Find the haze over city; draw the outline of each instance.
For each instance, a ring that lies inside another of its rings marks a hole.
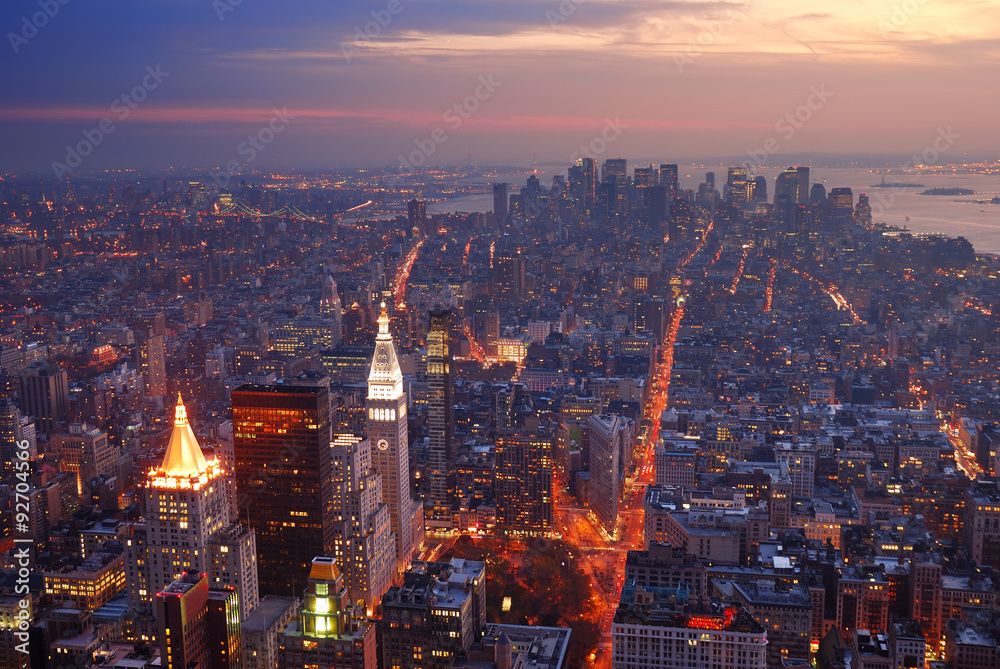
[[[88,162],[88,169],[221,166],[246,134],[271,118],[273,108],[287,109],[297,117],[284,135],[261,158],[259,167],[307,169],[393,165],[438,126],[450,135],[433,157],[432,164],[465,163],[468,153],[482,163],[524,163],[532,159],[562,162],[603,127],[606,118],[619,119],[628,127],[612,151],[638,161],[742,155],[776,136],[782,153],[890,154],[904,158],[923,151],[941,126],[960,134],[948,158],[980,157],[1000,147],[993,114],[1000,92],[990,84],[996,71],[1000,8],[994,2],[877,1],[815,4],[777,0],[746,2],[682,2],[585,0],[490,2],[418,0],[270,3],[249,0],[57,3],[58,11],[34,35],[22,22],[40,9],[32,2],[6,3],[0,15],[9,46],[3,51],[0,170],[45,169],[102,117],[118,121],[109,106],[141,82],[146,66],[159,66],[170,75],[119,126]],[[480,77],[493,77],[500,86],[456,127],[443,115],[475,92]],[[777,122],[806,102],[814,86],[830,94],[791,137],[775,128]]]

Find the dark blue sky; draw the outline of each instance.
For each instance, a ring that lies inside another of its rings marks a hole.
[[[295,116],[253,159],[251,168],[382,166],[423,149],[427,163],[464,162],[468,152],[481,162],[527,161],[535,150],[540,160],[564,161],[601,134],[610,118],[626,128],[603,150],[637,160],[744,154],[769,145],[777,152],[865,152],[920,153],[933,144],[939,128],[951,127],[959,137],[941,158],[947,162],[1000,151],[1000,132],[996,127],[1000,10],[995,2],[912,2],[910,14],[891,0],[827,3],[757,0],[745,3],[584,0],[487,2],[464,0],[291,1],[237,0],[7,0],[0,8],[0,91],[0,170],[47,169],[89,134],[102,139],[79,169],[224,166],[230,160],[245,160],[240,144],[270,124],[277,108]],[[142,101],[123,118],[121,98],[137,88]],[[115,124],[112,133],[98,131],[104,118]],[[168,74],[151,80],[147,67]]]

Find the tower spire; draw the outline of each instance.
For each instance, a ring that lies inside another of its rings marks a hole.
[[[207,462],[189,423],[185,406],[179,392],[178,399],[175,409],[174,425],[161,468],[163,472],[169,476],[182,477],[196,476],[205,470],[207,466]]]
[[[378,327],[378,340],[391,340],[391,335],[389,331],[389,326],[390,320],[388,314],[386,302],[381,302],[379,318],[377,319]]]
[[[378,323],[379,328],[375,343],[375,351],[371,364],[369,378],[369,397],[395,398],[400,397],[403,393],[402,373],[399,364],[392,336],[389,330],[389,318],[385,302],[382,301]]]

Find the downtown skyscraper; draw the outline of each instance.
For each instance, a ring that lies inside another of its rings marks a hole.
[[[423,507],[415,503],[411,495],[407,414],[407,396],[403,389],[403,378],[389,326],[389,319],[386,304],[382,303],[378,323],[378,332],[368,380],[367,413],[367,436],[374,446],[372,450],[372,468],[382,476],[383,499],[389,507],[391,528],[395,538],[397,570],[403,571],[409,565],[415,549],[423,539]]]

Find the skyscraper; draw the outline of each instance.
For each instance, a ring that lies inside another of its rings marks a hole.
[[[841,187],[832,189],[827,199],[827,219],[831,224],[840,225],[845,225],[849,223],[853,220],[854,210],[853,194],[850,188]]]
[[[810,187],[809,204],[815,206],[825,206],[827,197],[825,186],[821,183],[815,183]]]
[[[657,185],[657,171],[652,166],[645,168],[636,167],[634,171],[634,184],[636,188],[649,188]]]
[[[689,239],[693,238],[694,232],[694,226],[691,213],[691,208],[687,201],[676,197],[670,204],[668,228],[668,233],[670,241],[675,241]]]
[[[500,227],[506,223],[508,215],[508,183],[493,183],[493,202],[494,222],[496,226]]]
[[[606,208],[601,210],[604,215],[611,217],[617,214],[623,216],[627,215],[628,206],[627,185],[627,163],[624,158],[607,159],[602,166],[601,183],[601,200]]]
[[[597,170],[596,161],[592,158],[582,158],[580,162],[580,167],[582,168],[583,186],[584,191],[583,195],[585,207],[588,211],[593,209],[596,197],[597,181]]]
[[[156,334],[145,335],[137,332],[136,346],[137,366],[144,378],[146,394],[152,397],[164,396],[167,392],[166,379],[165,346],[164,335]]]
[[[77,478],[78,489],[82,492],[84,484],[100,476],[110,478],[118,474],[119,450],[115,442],[109,440],[107,433],[84,423],[72,423],[67,434],[52,435],[50,448],[60,456],[60,470],[74,473]]]
[[[500,334],[500,324],[499,313],[494,310],[486,314],[485,325],[485,346],[487,358],[496,358],[498,354],[498,342]]]
[[[810,182],[810,168],[805,166],[800,166],[795,169],[798,177],[798,184],[796,200],[797,204],[808,204],[809,200]]]
[[[305,582],[315,555],[331,555],[334,548],[330,434],[329,389],[322,387],[274,386],[246,385],[232,392],[234,443],[239,512],[256,531],[261,593],[286,596],[298,591]]]
[[[551,527],[553,498],[552,485],[553,468],[552,449],[552,437],[544,430],[532,430],[498,437],[496,445],[496,490],[497,522],[499,526],[517,532],[536,535],[544,534]]]
[[[161,466],[151,472],[146,485],[149,583],[153,592],[161,591],[190,568],[207,573],[208,538],[228,523],[228,508],[222,483],[223,472],[219,461],[206,459],[188,422],[185,406],[179,398],[175,411],[174,427]]]
[[[601,526],[609,535],[614,536],[616,530],[621,483],[619,477],[621,446],[620,418],[615,414],[590,416],[587,423],[590,447],[590,483],[589,492],[590,506]]]
[[[331,346],[337,346],[343,339],[342,303],[339,296],[337,284],[332,276],[327,275],[323,281],[322,293],[319,310],[322,322],[330,331],[329,341]]]
[[[746,167],[728,167],[727,180],[724,188],[723,197],[726,200],[738,204],[742,204],[748,201],[747,191],[748,177],[748,171]]]
[[[254,533],[235,524],[230,517],[227,493],[233,482],[218,458],[206,459],[189,424],[184,403],[178,398],[173,429],[161,466],[149,472],[145,489],[146,510],[141,531],[129,541],[130,599],[135,614],[151,612],[153,595],[162,591],[189,570],[208,575],[208,583],[231,587],[239,591],[239,605],[242,616],[248,615],[259,601],[257,586],[257,562],[253,550],[255,543]]]
[[[415,550],[422,538],[423,520],[423,508],[413,502],[410,491],[409,447],[407,425],[407,397],[403,390],[403,380],[392,337],[389,331],[389,316],[384,302],[378,320],[378,332],[368,380],[367,415],[367,436],[374,446],[372,450],[372,467],[382,476],[383,498],[389,507],[391,528],[395,536],[397,569],[403,570],[408,566]]]
[[[499,251],[495,254],[493,272],[493,301],[497,306],[510,307],[516,306],[521,302],[524,282],[524,269],[521,257],[520,250]]]
[[[41,432],[52,432],[57,423],[66,421],[68,417],[68,384],[66,371],[56,365],[40,361],[20,370],[20,408],[24,413],[34,416],[37,430]]]
[[[646,218],[646,224],[649,230],[659,230],[663,223],[667,219],[668,195],[668,189],[664,186],[660,185],[658,186],[653,186],[643,189],[643,201]]]
[[[622,188],[626,185],[627,177],[627,160],[620,158],[614,158],[612,159],[607,159],[602,166],[601,182],[612,181],[618,186]]]
[[[869,199],[866,193],[860,193],[854,212],[854,220],[857,225],[863,227],[869,227],[872,223],[872,210]]]
[[[37,457],[37,445],[34,430],[34,423],[29,416],[25,415],[6,397],[0,396],[0,482],[7,483],[12,481],[16,472],[17,452],[17,444],[23,441],[28,441],[28,459],[33,462]]]
[[[659,184],[667,188],[667,198],[668,202],[677,197],[679,188],[678,183],[678,164],[661,164],[659,174]]]
[[[1000,569],[1000,497],[994,484],[977,485],[975,489],[966,491],[965,500],[963,535],[964,544],[968,555],[978,564]]]
[[[348,434],[337,434],[331,443],[334,496],[333,520],[335,540],[334,556],[342,569],[350,602],[364,601],[370,615],[390,585],[395,568],[394,539],[391,531],[388,507],[383,501],[382,476],[371,468],[371,445],[369,440]]]
[[[408,202],[408,222],[411,231],[416,231],[420,234],[428,235],[428,230],[426,210],[426,202],[415,199]]]
[[[183,669],[206,667],[222,669],[235,669],[241,666],[239,595],[235,590],[210,590],[207,575],[192,569],[184,572],[157,594],[157,618],[159,622],[159,639],[161,655],[161,666],[165,669]]]
[[[794,222],[794,217],[797,211],[796,203],[798,198],[799,176],[795,168],[790,167],[776,176],[774,196],[774,218],[779,224],[788,225]]]
[[[775,196],[775,205],[779,198],[786,198],[791,204],[809,204],[809,179],[810,167],[789,167],[776,177]]]
[[[453,364],[450,343],[452,311],[448,309],[431,309],[430,314],[430,326],[427,339],[428,425],[430,441],[429,445],[430,513],[429,524],[449,530],[451,526],[451,496],[449,492],[449,476],[455,461],[454,431]]]
[[[756,201],[760,201],[767,202],[767,181],[765,177],[761,176],[758,176],[753,179],[753,199]]]

